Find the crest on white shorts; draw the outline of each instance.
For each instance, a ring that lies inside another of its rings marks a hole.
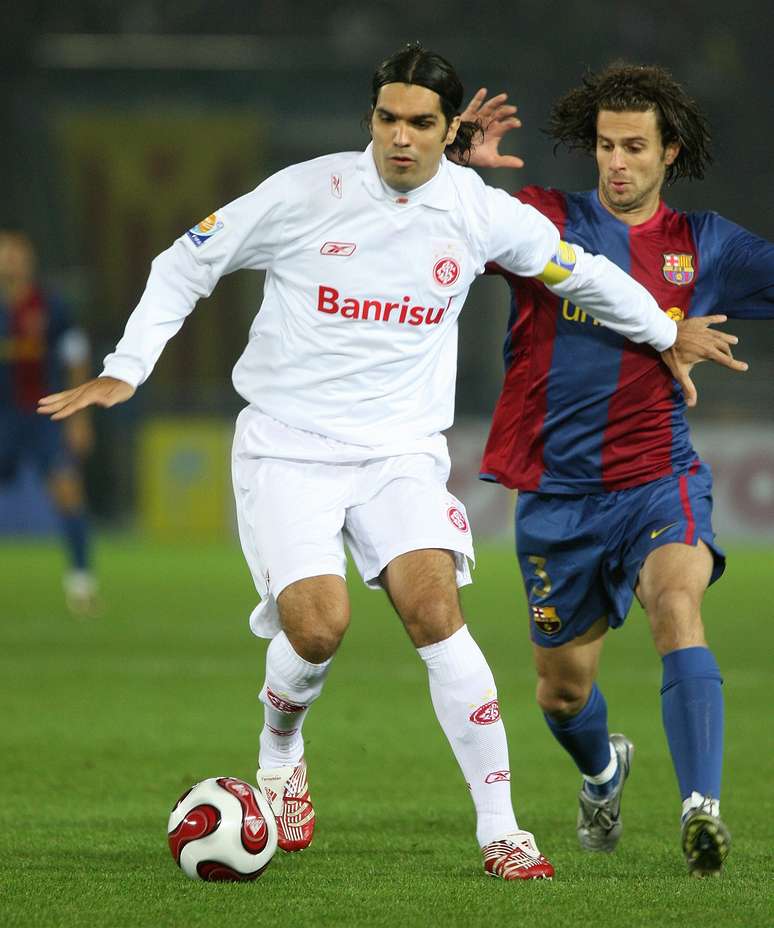
[[[462,533],[469,533],[469,526],[465,515],[457,506],[450,506],[447,511],[447,515],[452,525]]]

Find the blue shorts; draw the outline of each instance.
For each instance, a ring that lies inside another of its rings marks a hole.
[[[598,620],[604,617],[613,629],[622,625],[631,606],[640,570],[650,552],[664,544],[681,543],[695,546],[701,538],[713,554],[712,583],[725,571],[725,556],[715,543],[711,521],[712,499],[712,479],[709,467],[700,461],[685,475],[666,477],[637,487],[608,493],[563,496],[528,492],[519,493],[516,514],[516,549],[529,600],[531,639],[540,647],[557,647],[582,635]]]
[[[47,477],[53,472],[76,468],[76,462],[65,441],[62,425],[34,412],[3,411],[0,415],[0,483],[13,480],[21,463],[28,462],[34,465],[43,477]]]

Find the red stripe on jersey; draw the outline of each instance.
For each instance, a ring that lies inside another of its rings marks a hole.
[[[552,299],[548,307],[545,292],[537,293],[540,282],[514,278],[507,274],[513,290],[518,294],[518,315],[510,334],[513,346],[511,363],[506,372],[504,386],[496,407],[480,471],[494,477],[506,487],[532,490],[538,488],[544,469],[543,459],[544,445],[543,424],[547,409],[547,392],[559,311],[559,297]]]
[[[642,484],[643,471],[654,480],[672,473],[672,433],[675,408],[672,375],[651,347],[626,342],[622,350],[618,384],[609,404],[602,451],[602,481],[607,492]],[[680,310],[684,318],[688,316],[698,270],[698,254],[686,216],[669,210],[662,203],[654,216],[647,222],[629,229],[631,265],[628,273],[652,294],[663,311]],[[690,284],[678,285],[668,280],[664,270],[666,258],[662,247],[665,240],[669,241],[670,253],[693,255],[694,274]]]
[[[516,277],[494,266],[488,271],[502,274],[508,282],[517,305],[517,315],[509,334],[511,361],[506,371],[504,385],[495,410],[481,465],[481,473],[494,477],[506,487],[537,491],[544,471],[544,444],[543,425],[547,410],[547,392],[561,299],[552,295],[538,280]],[[564,195],[559,191],[530,186],[518,192],[517,197],[521,202],[533,206],[554,222],[563,237],[566,223],[566,203]]]
[[[15,401],[19,408],[26,411],[32,411],[36,409],[38,399],[47,392],[46,373],[46,362],[48,318],[46,302],[42,292],[36,287],[10,307],[11,311],[10,329],[14,353],[12,372]]]
[[[688,492],[688,477],[684,475],[679,478],[679,489],[682,507],[686,520],[686,530],[684,540],[684,544],[693,545],[695,532],[695,521]]]

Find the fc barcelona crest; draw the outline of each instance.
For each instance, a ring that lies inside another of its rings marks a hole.
[[[554,635],[561,629],[562,625],[560,618],[557,614],[555,607],[531,605],[532,619],[535,625],[542,632],[547,635]]]
[[[688,285],[694,280],[694,274],[693,255],[684,253],[663,253],[664,263],[662,270],[665,278],[670,283],[680,286]]]

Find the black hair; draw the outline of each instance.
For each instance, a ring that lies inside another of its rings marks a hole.
[[[666,167],[665,181],[670,184],[679,178],[701,179],[711,161],[709,125],[699,106],[665,68],[658,66],[637,66],[617,60],[599,72],[589,72],[583,77],[582,85],[571,90],[557,101],[552,109],[547,133],[556,140],[555,150],[561,145],[591,153],[595,152],[597,136],[597,117],[600,110],[644,112],[654,110],[663,145],[679,142],[680,150],[674,162]]]
[[[372,78],[371,117],[382,86],[389,83],[401,83],[423,86],[439,95],[441,109],[448,125],[454,117],[460,114],[464,93],[464,88],[453,66],[442,56],[426,49],[419,43],[410,43],[383,61],[376,70]],[[474,139],[482,132],[480,123],[472,121],[460,122],[455,139],[446,149],[447,153],[460,163],[468,163]]]

